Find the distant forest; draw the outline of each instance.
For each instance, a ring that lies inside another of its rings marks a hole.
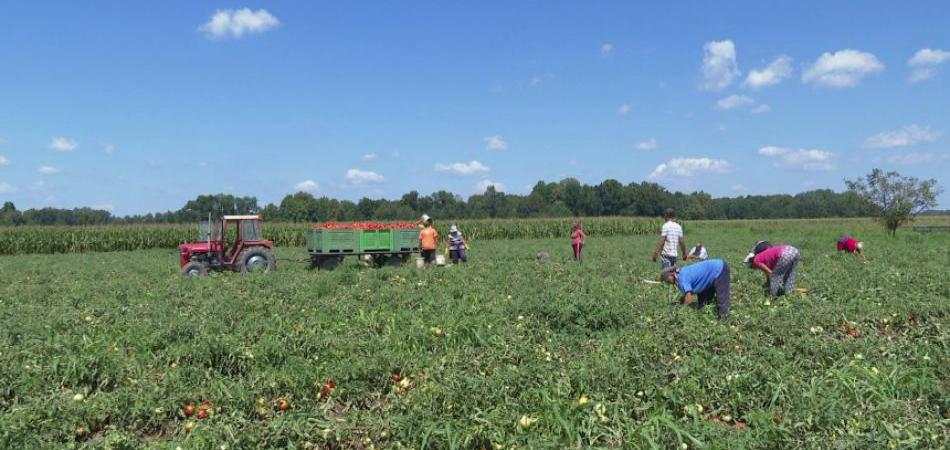
[[[704,192],[683,193],[669,191],[657,184],[648,182],[624,184],[611,179],[596,185],[585,185],[572,177],[555,183],[538,182],[527,195],[507,194],[490,187],[483,193],[466,198],[442,190],[425,196],[413,191],[396,200],[363,198],[357,202],[320,197],[304,192],[287,195],[279,204],[260,205],[255,197],[238,197],[227,194],[200,195],[176,211],[119,217],[107,211],[88,208],[63,209],[47,208],[18,211],[12,202],[5,202],[0,212],[0,225],[87,225],[117,223],[170,223],[195,222],[209,215],[261,213],[267,220],[302,222],[415,219],[423,213],[439,218],[522,218],[584,216],[660,216],[664,209],[673,207],[683,219],[722,219],[858,217],[867,215],[868,205],[851,192],[840,193],[825,189],[805,192],[794,195],[780,194],[714,198]]]

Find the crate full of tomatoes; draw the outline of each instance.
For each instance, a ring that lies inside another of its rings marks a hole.
[[[371,222],[360,222],[340,223],[328,221],[321,224],[316,224],[312,227],[316,230],[383,230],[406,229],[413,229],[417,227],[417,223],[405,222],[393,222],[389,223]]]

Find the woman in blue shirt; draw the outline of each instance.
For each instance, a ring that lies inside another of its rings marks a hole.
[[[721,259],[711,259],[680,268],[673,266],[663,270],[660,277],[661,281],[676,285],[683,295],[683,303],[687,306],[703,307],[715,298],[718,306],[718,314],[720,319],[727,317],[730,309],[729,291],[730,287],[730,272],[727,263]],[[698,304],[694,297],[698,297]]]

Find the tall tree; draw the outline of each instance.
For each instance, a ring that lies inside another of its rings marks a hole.
[[[893,235],[902,224],[913,220],[915,216],[927,209],[936,207],[937,203],[936,199],[942,191],[934,179],[920,180],[915,177],[904,177],[895,171],[885,173],[876,167],[870,174],[866,175],[864,179],[844,180],[849,190],[870,203],[871,207],[871,214],[884,224],[885,228]]]

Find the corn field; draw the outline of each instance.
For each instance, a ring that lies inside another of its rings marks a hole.
[[[125,251],[158,248],[174,248],[180,243],[193,241],[198,238],[197,226],[192,224],[158,224],[154,225],[54,226],[36,226],[0,227],[0,254],[67,253]],[[557,219],[495,219],[452,221],[447,220],[438,222],[439,233],[444,236],[450,223],[456,223],[470,240],[482,240],[565,237],[569,235],[572,218]],[[661,223],[655,219],[615,217],[582,219],[586,234],[593,236],[642,235],[657,233]],[[304,246],[305,242],[305,232],[312,225],[304,223],[264,223],[264,236],[282,247]]]

